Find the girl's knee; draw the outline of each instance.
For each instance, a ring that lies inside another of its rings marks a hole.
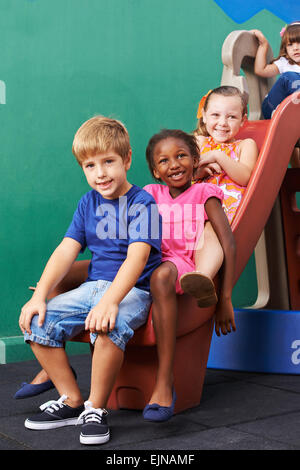
[[[177,276],[177,270],[175,266],[170,263],[165,263],[155,270],[151,277],[150,288],[152,293],[154,294],[157,292],[164,292],[174,290],[176,282]]]

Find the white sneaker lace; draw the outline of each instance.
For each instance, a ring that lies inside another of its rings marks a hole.
[[[40,406],[41,411],[47,410],[49,412],[53,413],[58,410],[64,406],[64,402],[67,398],[67,396],[66,395],[62,395],[59,399],[60,400],[51,400],[45,403]]]
[[[85,407],[85,410],[79,415],[77,424],[82,423],[82,419],[84,423],[93,423],[102,424],[102,416],[106,416],[108,413],[106,409],[102,408],[95,408],[93,407],[91,402],[86,402],[84,403]]]

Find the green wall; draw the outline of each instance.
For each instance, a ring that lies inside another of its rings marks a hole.
[[[18,320],[20,308],[29,297],[27,286],[36,282],[49,256],[64,234],[80,196],[89,189],[80,169],[70,151],[74,134],[83,121],[96,114],[102,114],[121,119],[129,130],[133,152],[133,165],[128,178],[133,182],[141,186],[151,181],[143,154],[149,138],[162,127],[181,128],[190,132],[196,124],[195,115],[199,99],[207,90],[220,84],[222,69],[220,57],[223,40],[234,29],[261,28],[270,40],[273,50],[277,52],[280,39],[279,34],[283,21],[264,10],[244,24],[236,24],[211,0],[77,0],[0,0],[0,84],[1,202],[0,207],[1,225],[0,238],[1,250],[0,357],[1,345],[21,341]],[[235,306],[248,305],[256,299],[256,283],[252,259],[234,291]],[[13,361],[25,358],[21,352],[11,356]]]

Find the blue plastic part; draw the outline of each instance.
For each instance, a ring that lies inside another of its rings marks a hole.
[[[300,5],[299,0],[253,0],[250,2],[246,2],[243,0],[215,0],[215,2],[231,19],[237,23],[242,23],[248,20],[262,10],[267,10],[287,23],[300,20]]]
[[[237,330],[219,338],[214,332],[212,340],[207,366],[207,368],[243,371],[271,373],[296,374],[300,374],[300,311],[235,309],[235,318]]]

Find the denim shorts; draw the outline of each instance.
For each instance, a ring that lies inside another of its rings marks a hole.
[[[33,316],[31,324],[31,335],[25,332],[24,336],[24,340],[38,343],[46,346],[55,347],[63,347],[64,342],[77,335],[85,329],[85,319],[90,311],[100,300],[105,292],[111,285],[110,281],[99,280],[86,282],[79,287],[66,293],[59,295],[48,302],[45,320],[41,328],[38,325],[38,315]],[[127,343],[133,335],[135,330],[146,323],[152,299],[150,293],[135,287],[130,290],[119,305],[119,311],[116,319],[115,328],[107,334],[114,344],[124,351]],[[97,333],[90,333],[91,342],[93,345],[97,337]]]

